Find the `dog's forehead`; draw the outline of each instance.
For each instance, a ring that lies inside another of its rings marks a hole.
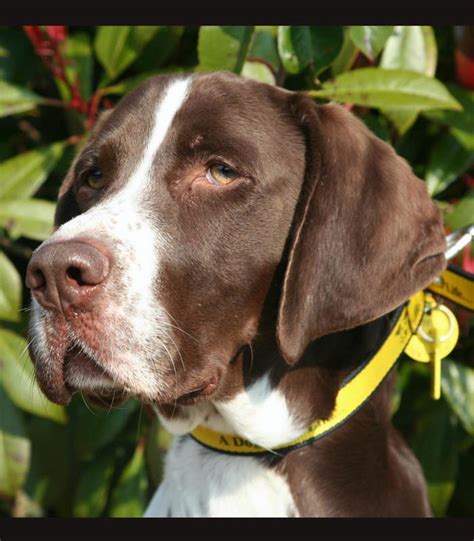
[[[216,72],[212,73],[200,73],[181,76],[155,76],[146,81],[122,99],[117,110],[126,107],[128,113],[131,106],[136,106],[145,114],[153,113],[170,87],[178,81],[187,81],[187,98],[182,105],[187,106],[192,103],[196,113],[201,108],[214,107],[225,108],[231,113],[233,108],[239,112],[244,108],[255,113],[255,108],[261,106],[266,97],[272,90],[269,85],[245,78],[226,72]],[[279,89],[283,95],[283,90]]]
[[[99,139],[110,136],[124,144],[129,142],[135,146],[151,132],[155,115],[169,89],[178,81],[186,81],[186,95],[176,112],[173,124],[181,131],[187,131],[192,128],[208,131],[219,128],[217,122],[223,121],[228,125],[232,123],[237,127],[245,124],[249,129],[273,122],[272,115],[275,111],[275,97],[283,102],[286,93],[282,90],[225,72],[194,74],[186,76],[156,76],[142,84],[123,98],[97,132]]]

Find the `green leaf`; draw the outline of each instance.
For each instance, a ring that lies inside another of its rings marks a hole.
[[[63,153],[65,148],[65,142],[58,142],[50,145],[38,148],[19,155],[0,163],[0,200],[19,199],[24,199],[34,194],[57,164]]]
[[[49,420],[31,416],[26,416],[27,429],[33,450],[29,474],[25,486],[25,491],[45,509],[57,516],[72,516],[73,487],[77,477],[77,463],[71,441],[71,435],[73,431],[73,422],[65,425],[55,423]]]
[[[11,321],[20,321],[20,315],[19,311],[21,307],[22,285],[20,275],[13,264],[4,253],[0,251],[0,319]]]
[[[90,459],[101,449],[115,439],[123,429],[137,407],[137,402],[130,400],[127,403],[114,410],[108,411],[103,411],[97,410],[92,414],[88,408],[82,407],[78,410],[75,420],[74,441],[74,447],[78,456],[82,459]]]
[[[36,383],[33,364],[29,357],[26,339],[6,329],[0,329],[0,381],[11,400],[20,408],[32,414],[47,418],[59,423],[65,423],[67,419],[65,409],[49,401],[44,395]]]
[[[276,73],[280,68],[280,61],[278,53],[277,43],[273,32],[269,30],[257,30],[254,34],[247,57],[247,60],[253,61],[257,60],[261,60],[268,64]]]
[[[299,66],[298,71],[302,71],[305,67],[311,63],[313,59],[313,54],[311,36],[311,30],[309,26],[290,26],[290,35],[293,46],[298,59]]]
[[[80,475],[75,497],[73,512],[75,517],[100,517],[106,506],[109,488],[114,470],[115,462],[115,456],[111,453],[105,453],[96,458],[81,468]]]
[[[298,27],[290,26],[278,26],[278,37],[277,42],[279,55],[285,70],[291,74],[296,74],[303,70],[310,62],[312,57],[311,44],[311,37],[309,27],[305,26]]]
[[[456,419],[444,401],[430,403],[430,409],[418,417],[412,447],[422,466],[428,486],[429,499],[435,515],[444,516],[455,487],[458,464],[458,451],[453,443],[457,433],[457,424]]]
[[[112,493],[111,502],[109,513],[109,517],[139,517],[143,516],[147,500],[147,480],[144,457],[144,449],[142,445],[138,445],[132,458],[123,471],[115,488]]]
[[[158,486],[163,476],[163,469],[164,457],[171,443],[172,439],[172,435],[162,428],[156,415],[152,420],[146,440],[146,444],[145,455],[147,470],[149,474],[150,484],[153,486]]]
[[[436,42],[432,28],[428,26],[396,26],[393,32],[387,41],[380,62],[380,67],[387,69],[402,69],[409,70],[424,74],[428,76],[433,77],[435,73],[437,60],[437,49]]]
[[[34,199],[27,199],[23,200],[0,201],[0,226],[5,227],[13,238],[24,236],[36,240],[43,240],[50,236],[52,232],[55,208],[55,204],[49,201]]]
[[[311,26],[310,30],[312,50],[312,57],[313,67],[317,75],[330,65],[337,57],[342,47],[344,38],[343,35],[343,30],[341,26]]]
[[[443,395],[453,411],[457,416],[465,429],[469,434],[474,435],[474,369],[470,367],[459,364],[449,359],[445,359],[442,364],[442,387]]]
[[[128,67],[136,60],[147,44],[157,32],[159,27],[155,26],[100,26],[97,31],[94,46],[97,57],[99,61],[105,69],[107,74],[107,81],[111,81],[115,79]]]
[[[415,71],[433,78],[436,68],[437,58],[437,48],[433,30],[428,26],[397,26],[388,40],[381,58],[380,67],[387,69],[401,69]],[[383,111],[396,127],[399,134],[403,135],[415,122],[420,110],[405,111],[394,108],[387,108]]]
[[[474,152],[474,133],[469,133],[455,128],[451,128],[450,132],[459,142],[465,149]]]
[[[0,117],[3,117],[22,112],[25,112],[34,109],[39,104],[44,103],[44,98],[38,95],[26,88],[13,85],[6,81],[0,80]]]
[[[474,159],[474,153],[467,150],[460,144],[458,140],[449,133],[445,133],[435,144],[431,152],[426,171],[425,178],[428,190],[431,196],[433,196],[441,192],[467,170]]]
[[[386,42],[393,30],[394,26],[350,26],[350,36],[353,42],[369,59],[374,60],[382,50]]]
[[[331,67],[333,75],[336,76],[343,72],[348,71],[351,67],[355,61],[359,52],[353,41],[350,36],[350,28],[345,28],[343,31],[343,43],[338,55],[333,62]]]
[[[134,64],[134,69],[137,73],[141,72],[145,72],[162,67],[176,51],[179,46],[185,27],[181,26],[158,26],[157,31],[153,38],[149,41],[144,49],[137,59]]]
[[[64,47],[63,51],[64,55],[67,60],[66,67],[66,74],[69,81],[73,84],[78,83],[81,95],[86,101],[90,98],[92,91],[92,78],[94,63],[91,40],[88,34],[82,32],[70,35],[64,43]]]
[[[453,83],[447,85],[450,92],[463,107],[461,111],[440,110],[432,111],[425,111],[424,116],[433,121],[447,125],[472,135],[474,135],[474,91],[463,88]]]
[[[199,71],[227,70],[236,73],[240,73],[246,58],[254,28],[253,26],[201,26],[199,32],[198,45]]]
[[[423,75],[404,70],[387,70],[379,68],[364,68],[341,74],[332,82],[324,82],[322,90],[313,90],[308,93],[314,97],[331,99],[335,101],[379,108],[394,107],[401,109],[422,109],[443,108],[460,109],[460,105],[450,94],[441,82]]]
[[[14,497],[17,491],[21,488],[25,481],[29,469],[31,450],[31,446],[24,429],[22,419],[19,413],[10,401],[0,385],[0,496],[5,495],[9,497]]]
[[[278,30],[278,26],[274,25],[256,25],[255,28],[256,31],[260,31],[269,32],[275,39],[277,36]]]
[[[282,62],[287,72],[292,73],[299,73],[310,64],[317,75],[319,73],[327,67],[335,60],[339,53],[343,44],[343,32],[342,27],[336,26],[280,26],[278,29],[278,48]]]
[[[474,214],[474,188],[468,192],[468,193],[457,205],[453,211],[446,217],[446,222],[449,227],[453,230],[466,226],[472,223]]]
[[[419,110],[401,110],[394,108],[383,108],[382,113],[390,120],[397,130],[400,135],[404,135],[415,122],[419,114]]]
[[[267,64],[257,61],[251,61],[247,60],[244,64],[241,74],[244,77],[252,79],[269,84],[274,85],[276,84],[275,77],[272,71]]]
[[[0,33],[0,79],[8,81],[15,84],[22,85],[27,83],[35,79],[41,66],[41,61],[35,53],[22,28],[10,26],[10,27],[3,26]]]

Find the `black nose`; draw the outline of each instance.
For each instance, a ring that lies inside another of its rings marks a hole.
[[[32,257],[27,268],[26,283],[27,287],[32,289],[33,294],[37,300],[43,307],[60,311],[66,313],[70,307],[80,306],[87,309],[88,305],[92,302],[99,286],[104,283],[109,273],[110,263],[109,257],[102,251],[88,243],[67,241],[48,244],[38,249]]]

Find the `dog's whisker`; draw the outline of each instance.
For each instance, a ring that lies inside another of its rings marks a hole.
[[[160,322],[166,324],[178,330],[192,339],[198,343],[198,339],[193,336],[188,332],[183,329],[182,328],[179,324],[175,317],[163,306],[161,307],[168,317],[173,320],[176,325],[175,326],[168,322]]]
[[[112,399],[109,406],[106,416],[108,416],[112,410],[115,399],[116,389],[114,389],[112,395]]]
[[[26,345],[18,356],[18,357],[17,361],[20,362],[25,354],[27,353],[30,346],[32,345],[34,338],[33,338],[29,340]],[[23,367],[24,369],[26,365],[26,363],[28,360],[28,356],[26,356],[25,359]]]
[[[187,332],[183,330],[183,329],[172,324],[168,322],[161,322],[160,324],[177,330],[180,332],[181,332],[190,338],[197,343],[199,343],[198,339],[197,339]]]
[[[168,334],[166,338],[168,339],[172,342],[175,347],[178,354],[180,358],[183,369],[183,371],[186,371],[184,360],[180,351],[176,343],[170,335],[169,336]]]
[[[87,403],[87,402],[83,394],[82,390],[80,390],[80,394],[83,402],[86,407],[92,415],[96,416],[98,415],[94,412],[93,411]]]
[[[34,337],[27,341],[26,345],[23,349],[18,356],[17,361],[22,367],[21,374],[21,378],[26,376],[28,381],[24,382],[29,386],[28,400],[31,404],[33,401],[33,393],[35,386],[35,381],[34,372],[27,374],[26,366],[29,361],[29,356],[27,353],[29,348],[33,343]],[[45,401],[44,395],[40,392],[41,400]],[[23,358],[23,363],[21,362]]]
[[[175,376],[175,397],[172,416],[174,417],[174,414],[176,410],[178,397],[178,379],[176,367],[172,356],[168,349],[164,343],[162,343],[162,345],[168,354],[169,359],[173,368]]]

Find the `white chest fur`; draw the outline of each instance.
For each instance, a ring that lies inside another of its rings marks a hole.
[[[226,517],[283,517],[296,515],[295,505],[287,482],[284,477],[263,464],[260,460],[250,457],[229,456],[207,449],[188,436],[175,440],[166,457],[164,477],[144,516],[203,516]],[[271,386],[268,376],[264,376],[231,400],[212,404],[208,403],[189,408],[178,419],[160,418],[165,427],[174,434],[184,434],[191,431],[200,423],[219,431],[238,434],[263,447],[271,447],[282,444],[300,435],[305,429],[292,417],[283,394]]]
[[[188,437],[176,439],[167,455],[164,479],[151,501],[144,517],[280,517],[295,516],[296,512],[292,496],[287,483],[284,478],[262,464],[256,459],[249,457],[226,456],[207,449]]]

